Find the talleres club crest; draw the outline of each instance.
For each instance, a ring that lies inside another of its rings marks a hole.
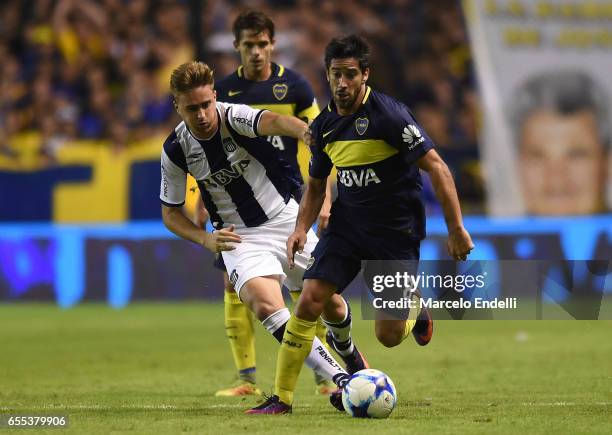
[[[357,118],[355,121],[355,126],[356,130],[359,135],[363,135],[366,131],[368,127],[370,121],[366,118]]]
[[[275,84],[272,89],[273,91],[274,97],[279,101],[285,98],[288,92],[288,86],[285,84]]]
[[[222,142],[224,148],[227,153],[231,153],[235,151],[236,151],[237,148],[236,145],[230,137],[226,137],[228,138],[224,138]]]

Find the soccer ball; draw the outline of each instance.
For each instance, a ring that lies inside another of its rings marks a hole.
[[[365,418],[385,418],[389,416],[397,403],[397,395],[395,387],[391,379],[384,373],[378,370],[372,369],[366,369],[354,373],[343,389],[342,394],[342,401],[346,412],[352,417]]]

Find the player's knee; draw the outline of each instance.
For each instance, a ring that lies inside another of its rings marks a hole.
[[[305,292],[303,291],[297,304],[295,310],[296,315],[301,319],[312,321],[315,321],[322,313],[327,301],[322,298],[318,295],[311,292]]]
[[[225,286],[224,291],[227,293],[231,293],[229,294],[235,293],[235,288],[230,284]]]
[[[335,294],[331,297],[327,303],[324,308],[323,315],[324,319],[333,323],[337,323],[341,322],[345,319],[347,314],[348,306],[340,295]]]
[[[253,311],[256,316],[260,321],[264,320],[274,313],[278,311],[279,309],[284,308],[284,305],[282,306],[265,301],[261,301],[256,303],[254,307]]]
[[[244,289],[241,293],[242,299],[244,303],[255,316],[261,321],[262,321],[285,306],[282,298],[274,298],[258,297],[247,290],[245,293]]]
[[[386,329],[376,328],[376,336],[379,342],[384,346],[389,348],[394,347],[398,345],[402,342],[403,336],[403,331],[398,331],[391,329]]]

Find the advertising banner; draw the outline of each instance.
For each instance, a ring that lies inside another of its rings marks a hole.
[[[465,0],[464,6],[482,101],[483,127],[481,137],[481,148],[487,193],[488,214],[499,216],[520,215],[584,215],[604,212],[610,209],[612,189],[610,185],[610,145],[612,93],[612,1],[521,0]]]

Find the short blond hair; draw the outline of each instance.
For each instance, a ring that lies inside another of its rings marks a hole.
[[[183,63],[172,72],[170,80],[170,88],[172,93],[175,97],[179,94],[201,86],[209,85],[214,88],[214,72],[207,64],[197,61],[190,61],[192,62]]]

